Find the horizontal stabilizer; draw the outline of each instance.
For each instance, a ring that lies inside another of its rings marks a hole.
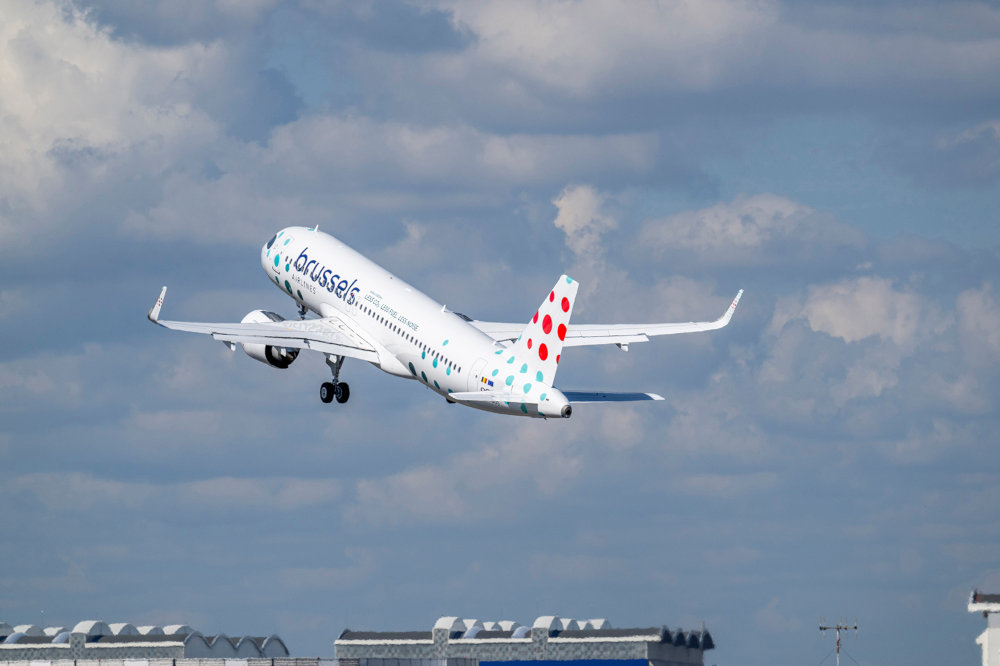
[[[665,399],[661,396],[653,393],[631,392],[621,392],[617,393],[605,392],[563,391],[563,393],[570,403],[624,402],[633,401],[661,401]]]

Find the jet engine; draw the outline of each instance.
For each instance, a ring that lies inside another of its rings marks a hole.
[[[275,368],[286,369],[297,357],[299,350],[295,348],[289,348],[260,344],[251,344],[241,343],[244,352],[252,358]],[[242,319],[242,323],[267,323],[284,321],[283,317],[272,312],[259,310],[253,310]]]

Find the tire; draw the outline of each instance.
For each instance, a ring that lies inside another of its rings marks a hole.
[[[343,404],[347,402],[350,396],[349,384],[341,382],[334,387],[335,396],[338,403]]]
[[[320,398],[323,403],[331,403],[335,396],[335,388],[333,384],[329,382],[325,382],[321,384],[320,393]]]

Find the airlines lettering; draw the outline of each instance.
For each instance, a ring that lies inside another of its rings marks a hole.
[[[364,296],[365,300],[371,303],[374,308],[380,311],[385,315],[394,319],[401,325],[409,327],[414,332],[419,331],[420,325],[399,314],[397,311],[381,301],[381,296],[372,292]]]
[[[302,250],[294,265],[295,269],[310,279],[319,286],[343,300],[349,305],[353,305],[360,290],[356,285],[357,279],[350,282],[338,274],[334,273],[333,269],[327,268],[307,255],[308,246]]]

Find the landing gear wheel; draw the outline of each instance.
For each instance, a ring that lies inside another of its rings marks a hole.
[[[334,385],[334,393],[338,403],[343,404],[347,402],[350,396],[349,384],[342,382]]]
[[[334,385],[329,382],[325,382],[321,384],[320,395],[322,403],[331,403],[335,396],[336,390]]]

